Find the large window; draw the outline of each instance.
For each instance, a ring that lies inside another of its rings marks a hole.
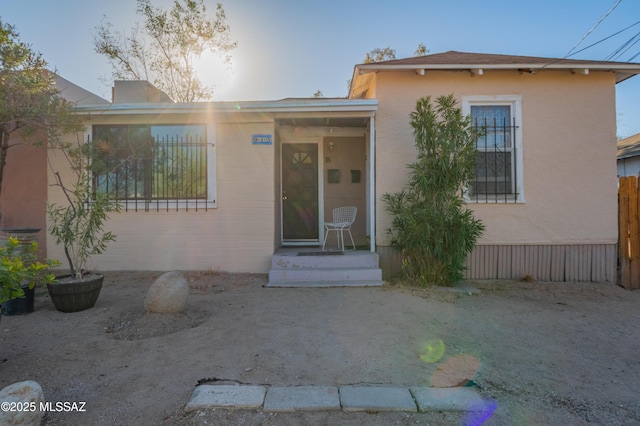
[[[216,202],[210,198],[209,181],[207,130],[206,125],[93,125],[93,141],[101,154],[94,161],[94,186],[121,201],[128,207],[150,209],[189,207],[207,207]]]
[[[477,128],[480,134],[476,142],[477,155],[475,171],[475,175],[468,190],[468,200],[478,202],[524,202],[524,195],[522,189],[522,151],[520,118],[520,97],[502,97],[498,98],[478,97],[464,97],[463,102],[463,108],[465,113],[471,116],[473,126]]]

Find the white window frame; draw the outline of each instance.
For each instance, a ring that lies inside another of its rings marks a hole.
[[[509,106],[511,111],[511,117],[515,120],[516,128],[514,129],[515,135],[515,142],[514,146],[515,150],[514,160],[515,164],[515,190],[518,197],[514,199],[513,195],[509,196],[505,199],[504,195],[491,195],[487,198],[481,197],[483,199],[471,199],[467,191],[465,191],[465,201],[468,203],[476,203],[480,204],[493,203],[525,203],[524,183],[523,144],[522,129],[523,125],[522,114],[522,95],[502,95],[488,96],[470,95],[468,96],[462,96],[462,111],[465,116],[471,115],[471,106]]]
[[[218,208],[217,197],[216,158],[216,148],[217,144],[216,135],[217,127],[215,123],[206,123],[207,141],[207,200],[173,200],[169,201],[161,200],[156,200],[150,201],[146,207],[142,207],[143,205],[142,201],[136,201],[132,200],[126,201],[119,201],[124,211],[168,211],[175,211],[177,206],[177,210],[201,210],[214,209]],[[92,140],[93,134],[93,124],[86,127],[84,133],[84,141]]]

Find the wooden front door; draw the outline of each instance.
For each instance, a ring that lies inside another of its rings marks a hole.
[[[319,241],[318,202],[318,145],[311,143],[294,143],[292,144],[282,144],[282,208],[283,242],[290,242]]]

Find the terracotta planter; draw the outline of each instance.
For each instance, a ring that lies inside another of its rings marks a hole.
[[[75,279],[68,275],[57,277],[57,283],[47,285],[48,292],[57,310],[64,312],[77,312],[91,308],[95,305],[101,290],[104,276],[99,274],[91,274],[80,280]]]

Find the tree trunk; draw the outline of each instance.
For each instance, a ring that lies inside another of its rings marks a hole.
[[[0,129],[0,196],[2,192],[3,176],[4,170],[6,163],[6,158],[9,146],[10,133],[3,125]]]

